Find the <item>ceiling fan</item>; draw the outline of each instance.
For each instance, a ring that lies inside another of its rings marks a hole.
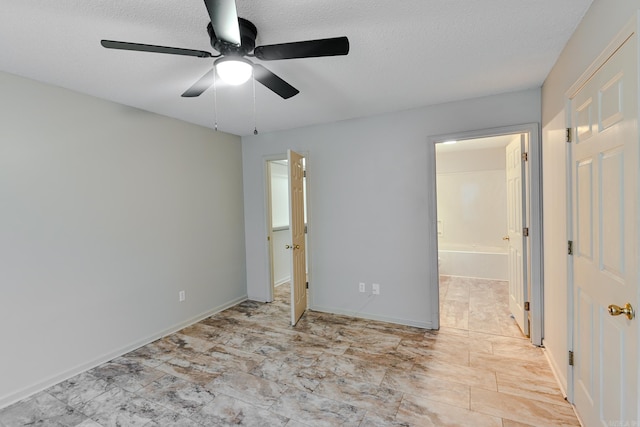
[[[347,37],[339,37],[277,44],[256,46],[257,29],[250,21],[238,17],[235,0],[204,0],[211,22],[206,26],[212,46],[219,54],[215,54],[205,51],[109,40],[101,40],[101,44],[104,48],[191,56],[205,58],[217,58],[212,68],[181,95],[185,97],[198,97],[214,83],[214,71],[224,82],[235,85],[247,82],[253,73],[255,80],[286,100],[299,93],[297,89],[263,66],[250,61],[247,57],[265,61],[300,58],[347,55],[349,51],[349,42]]]

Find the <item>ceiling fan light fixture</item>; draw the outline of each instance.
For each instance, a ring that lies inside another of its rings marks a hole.
[[[215,68],[218,75],[222,81],[230,85],[239,85],[245,83],[252,76],[253,68],[253,64],[244,58],[231,56],[218,58],[214,63]]]

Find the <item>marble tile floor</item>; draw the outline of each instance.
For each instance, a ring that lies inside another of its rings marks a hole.
[[[496,301],[475,302],[478,292],[491,299],[503,296],[504,283],[452,278],[443,278],[442,295],[443,328],[436,331],[308,311],[295,328],[290,327],[287,286],[278,288],[276,301],[268,304],[247,301],[54,386],[0,411],[0,426],[146,426],[238,426],[473,426],[520,427],[525,426],[579,426],[569,404],[563,399],[541,350],[533,346],[521,335],[516,334],[510,316],[494,315]],[[479,314],[483,307],[492,313]]]
[[[522,337],[521,331],[511,316],[508,304],[508,282],[492,280],[450,276],[440,276],[441,326],[499,335],[515,337]]]

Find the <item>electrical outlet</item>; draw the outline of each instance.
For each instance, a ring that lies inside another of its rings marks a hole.
[[[362,293],[366,292],[366,284],[364,282],[360,282],[359,285],[359,292]]]
[[[186,295],[184,290],[180,291],[179,292],[179,302],[184,302],[186,298]]]
[[[380,285],[376,283],[373,283],[372,286],[372,294],[375,295],[380,295]]]

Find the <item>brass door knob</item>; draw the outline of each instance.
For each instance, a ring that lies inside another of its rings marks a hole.
[[[626,303],[625,307],[620,307],[616,305],[612,304],[608,306],[608,310],[609,314],[613,316],[617,316],[623,314],[630,320],[633,319],[635,314],[633,308],[630,303]]]
[[[506,236],[505,236],[501,239],[504,241],[509,241],[510,239],[508,235]]]
[[[285,249],[292,249],[292,246],[287,244],[285,247]]]
[[[300,246],[296,244],[294,247],[294,249],[299,249],[300,247]]]

